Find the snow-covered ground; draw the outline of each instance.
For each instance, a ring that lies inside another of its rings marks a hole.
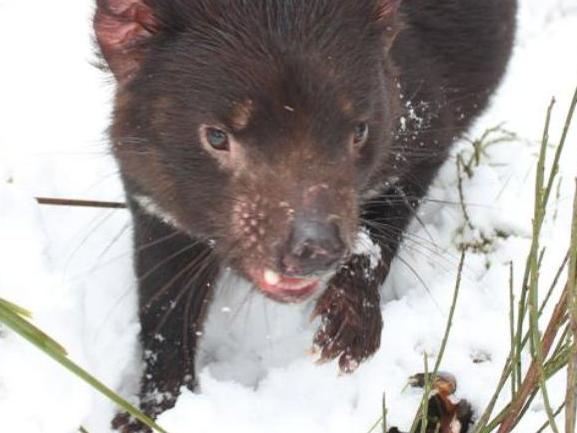
[[[439,347],[454,286],[459,242],[490,238],[483,252],[468,254],[455,322],[442,368],[455,374],[459,381],[459,394],[481,410],[489,399],[509,349],[508,322],[508,279],[510,260],[520,274],[530,241],[534,170],[546,107],[553,95],[558,101],[552,127],[552,142],[558,138],[571,94],[577,85],[577,4],[572,0],[521,0],[520,29],[515,54],[508,74],[491,107],[470,133],[471,138],[500,123],[520,137],[514,141],[491,146],[471,179],[463,181],[463,192],[473,230],[467,227],[459,201],[455,157],[447,163],[421,211],[422,224],[414,224],[384,288],[387,303],[382,306],[385,325],[380,352],[351,376],[338,376],[335,364],[315,365],[307,351],[314,328],[305,317],[310,306],[292,307],[275,305],[257,295],[248,298],[240,285],[225,291],[213,308],[201,352],[201,393],[184,393],[175,408],[161,416],[159,422],[172,433],[203,432],[259,432],[364,433],[379,418],[382,393],[386,390],[390,424],[406,429],[421,398],[417,391],[403,389],[409,376],[423,369],[423,352],[434,358]],[[42,196],[121,200],[122,194],[113,162],[108,155],[104,131],[108,122],[112,87],[110,80],[91,65],[90,0],[0,0],[0,296],[33,310],[35,322],[66,347],[72,357],[105,382],[130,396],[138,357],[129,218],[125,211],[39,207],[32,197]],[[0,431],[15,433],[73,433],[82,425],[91,433],[108,432],[113,406],[8,330],[0,328]],[[548,245],[542,278],[548,283],[565,253],[577,162],[577,126],[570,136],[560,169],[563,179],[552,214],[544,228],[543,242]],[[541,400],[536,399],[518,431],[534,431],[546,418]],[[561,375],[551,383],[552,406],[557,406],[565,390]],[[462,142],[454,152],[468,152],[469,146]],[[409,269],[414,268],[427,287]]]

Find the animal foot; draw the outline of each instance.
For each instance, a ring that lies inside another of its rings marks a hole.
[[[112,428],[117,431],[121,433],[152,433],[151,429],[139,421],[134,418],[128,413],[118,413],[115,417],[112,422]]]
[[[318,301],[313,314],[313,318],[321,316],[321,326],[314,338],[313,351],[319,355],[319,363],[337,359],[341,372],[350,373],[357,369],[360,363],[374,354],[379,349],[382,326],[382,320],[378,296],[367,296],[367,293],[360,290],[351,290],[347,291],[331,285]]]

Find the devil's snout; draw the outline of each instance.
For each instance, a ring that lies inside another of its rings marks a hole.
[[[342,238],[339,226],[334,222],[319,221],[314,219],[301,217],[294,220],[287,243],[281,258],[280,268],[285,275],[292,276],[308,276],[326,271],[339,261],[345,254],[346,248]]]

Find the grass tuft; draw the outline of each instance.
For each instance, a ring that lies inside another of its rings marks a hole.
[[[559,164],[577,104],[577,93],[576,89],[566,118],[560,142],[555,151],[549,175],[545,170],[549,141],[549,130],[554,104],[554,100],[548,107],[536,175],[532,241],[525,268],[517,311],[513,307],[513,269],[510,276],[511,325],[516,320],[516,329],[511,328],[512,347],[494,394],[475,427],[474,433],[490,433],[496,430],[500,433],[508,433],[514,430],[523,417],[538,394],[542,394],[547,420],[537,432],[550,428],[556,433],[561,432],[555,418],[566,407],[566,433],[575,433],[575,393],[577,389],[575,374],[577,367],[577,302],[575,274],[577,265],[577,205],[574,213],[571,246],[544,298],[539,306],[540,272],[546,250],[540,246],[541,230],[549,209],[549,202],[555,184],[559,185]],[[546,381],[567,367],[569,376],[566,400],[557,410],[552,410]],[[543,316],[546,306],[560,287],[560,276],[569,262],[569,277],[559,297],[544,333],[540,332],[539,321]],[[510,400],[500,412],[491,419],[492,414],[507,382],[511,385]],[[528,344],[531,355],[531,363],[527,369],[523,364],[521,357]],[[571,333],[566,325],[569,311],[573,311]],[[557,344],[550,356],[551,348],[556,340]],[[571,368],[570,359],[575,364]]]
[[[1,298],[0,299],[0,322],[25,339],[69,371],[88,384],[94,389],[101,393],[108,398],[122,409],[152,429],[160,433],[169,433],[142,412],[102,383],[93,376],[69,359],[65,350],[62,346],[27,320],[31,318],[31,313],[20,307]],[[81,426],[80,431],[86,431]]]
[[[566,117],[560,141],[555,149],[548,173],[546,169],[549,144],[549,133],[555,101],[551,102],[547,110],[536,173],[532,237],[520,283],[519,295],[515,295],[516,282],[514,265],[510,262],[509,277],[509,323],[510,351],[492,396],[472,429],[473,433],[511,433],[528,412],[533,401],[538,395],[542,397],[547,418],[536,432],[541,433],[549,428],[555,433],[561,432],[555,418],[565,410],[565,433],[575,433],[577,419],[577,187],[575,194],[570,246],[552,281],[544,292],[541,271],[547,249],[541,245],[541,233],[546,217],[552,218],[556,222],[558,210],[550,203],[552,195],[556,195],[558,202],[561,182],[559,175],[559,166],[577,105],[577,92],[576,88]],[[472,155],[461,154],[457,156],[458,190],[465,222],[460,232],[475,230],[464,201],[462,182],[465,176],[471,178],[489,146],[517,139],[515,135],[497,126],[486,131],[479,140],[469,140],[473,147]],[[493,240],[482,237],[478,242],[456,242],[462,254],[452,307],[440,352],[431,377],[437,373],[449,335],[458,293],[465,251],[486,252]],[[567,375],[567,387],[563,402],[553,411],[547,385],[550,379],[565,370]],[[415,433],[418,425],[422,433],[427,431],[427,407],[430,385],[426,379],[424,395],[410,431]],[[544,315],[547,307],[553,300],[557,300],[543,333],[538,324],[546,319]],[[496,404],[502,400],[509,401],[495,414]],[[531,356],[529,365],[524,364],[522,355],[528,352]],[[425,353],[425,369],[428,374],[428,359]],[[566,269],[567,281],[561,282]],[[381,418],[371,431],[381,423]],[[545,295],[540,299],[540,292]]]

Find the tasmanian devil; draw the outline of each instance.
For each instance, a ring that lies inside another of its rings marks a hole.
[[[194,367],[195,349],[216,280],[224,268],[231,269],[271,299],[284,303],[299,302],[317,294],[315,313],[323,320],[313,342],[323,359],[337,359],[341,370],[349,372],[378,349],[382,325],[378,294],[408,222],[453,143],[483,109],[504,72],[512,46],[516,0],[99,0],[93,22],[100,51],[118,84],[110,134],[113,152],[118,162],[133,217],[142,341],[145,365],[140,394],[142,408],[152,417],[173,406],[182,385],[194,390],[196,383]],[[359,247],[359,239],[374,243],[369,252]],[[137,425],[123,425],[125,431],[138,431]]]

